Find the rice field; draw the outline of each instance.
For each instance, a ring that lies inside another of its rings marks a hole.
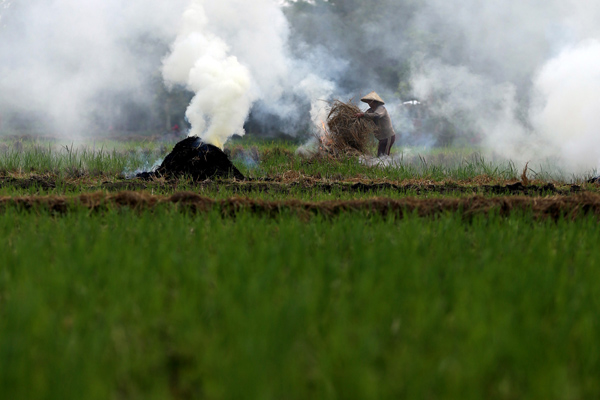
[[[232,161],[250,180],[238,181],[227,179],[193,183],[190,179],[142,181],[130,177],[135,171],[149,168],[168,153],[174,143],[156,141],[110,142],[81,145],[15,139],[0,141],[0,390],[6,399],[303,399],[386,398],[473,399],[587,399],[600,397],[600,336],[598,291],[600,194],[597,185],[586,182],[588,176],[558,179],[520,170],[511,163],[489,162],[476,152],[448,149],[404,158],[392,165],[372,167],[356,158],[307,158],[296,154],[297,143],[242,139],[228,145]]]

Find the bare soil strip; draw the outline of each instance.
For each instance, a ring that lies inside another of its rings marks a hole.
[[[357,212],[369,215],[395,215],[400,217],[413,213],[422,217],[431,217],[446,213],[458,212],[467,217],[492,213],[508,216],[514,213],[532,213],[535,217],[556,219],[560,217],[573,218],[585,215],[600,217],[600,194],[585,193],[568,196],[534,197],[518,196],[493,197],[473,196],[466,198],[439,198],[435,199],[409,197],[400,199],[376,198],[365,200],[308,202],[296,200],[276,201],[265,201],[236,197],[223,200],[216,200],[190,192],[181,192],[168,196],[158,196],[145,193],[125,191],[113,194],[100,193],[86,194],[72,197],[54,196],[0,197],[0,210],[4,211],[10,208],[22,210],[49,210],[59,213],[64,213],[81,208],[98,211],[122,208],[145,210],[161,206],[171,206],[183,211],[204,212],[217,209],[225,216],[234,216],[241,212],[249,212],[273,217],[289,211],[302,216],[320,215],[329,216]]]
[[[430,193],[447,194],[523,195],[530,196],[551,195],[566,195],[580,192],[586,190],[579,185],[566,185],[556,186],[552,183],[538,182],[525,186],[520,182],[498,182],[494,184],[484,184],[466,181],[457,181],[435,182],[424,180],[418,180],[400,183],[390,181],[342,180],[334,181],[319,179],[298,178],[294,179],[273,179],[242,181],[231,180],[217,181],[208,180],[194,183],[174,180],[170,181],[163,180],[145,181],[136,179],[105,182],[90,179],[65,181],[58,182],[55,177],[31,176],[22,178],[18,177],[0,177],[0,187],[14,187],[24,189],[38,188],[47,191],[55,189],[59,185],[65,189],[93,191],[104,191],[115,192],[133,190],[142,190],[161,189],[176,190],[183,182],[201,190],[225,190],[241,195],[258,192],[269,193],[291,193],[300,190],[312,191],[352,193],[364,193],[386,191],[396,192],[400,194],[426,194]]]

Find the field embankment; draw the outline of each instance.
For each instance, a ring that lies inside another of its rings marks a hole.
[[[97,211],[125,208],[135,210],[150,210],[158,207],[169,206],[181,211],[206,212],[218,209],[223,216],[234,216],[241,213],[245,213],[274,216],[289,212],[305,216],[315,215],[328,216],[357,213],[374,216],[392,216],[402,217],[408,214],[415,214],[422,217],[432,217],[447,213],[456,213],[468,216],[497,214],[503,216],[514,214],[531,213],[534,217],[565,218],[575,218],[585,216],[598,218],[600,214],[600,195],[588,193],[568,196],[533,197],[519,196],[504,196],[494,197],[474,196],[459,198],[422,198],[406,197],[397,199],[376,197],[368,199],[354,200],[338,200],[314,202],[297,200],[269,201],[239,197],[217,200],[191,192],[181,192],[168,196],[151,195],[146,193],[128,191],[111,194],[101,193],[83,194],[69,197],[61,196],[44,196],[0,197],[0,210],[11,208],[29,211],[48,210],[63,213],[82,208]]]

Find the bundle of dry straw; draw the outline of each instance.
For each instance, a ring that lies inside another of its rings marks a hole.
[[[360,154],[371,154],[373,150],[372,142],[374,133],[376,128],[372,121],[362,118],[357,118],[356,114],[362,112],[359,107],[351,102],[346,103],[336,100],[331,103],[331,108],[327,120],[327,129],[324,135],[320,136],[321,148],[336,155],[344,154],[346,155],[359,153]]]

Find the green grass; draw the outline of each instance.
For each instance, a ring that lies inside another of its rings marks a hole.
[[[498,179],[520,179],[523,166],[517,166],[511,161],[484,157],[479,150],[468,148],[437,148],[431,149],[398,147],[394,149],[395,160],[391,163],[374,167],[366,165],[354,156],[334,161],[326,158],[308,159],[295,154],[300,143],[281,140],[267,140],[250,136],[232,139],[225,147],[235,153],[232,160],[244,175],[255,179],[280,175],[289,171],[295,171],[313,177],[338,180],[350,177],[361,177],[365,179],[388,179],[392,180],[425,179],[438,182],[449,179],[464,180],[483,175]],[[136,172],[147,171],[159,164],[172,149],[175,141],[143,140],[120,141],[112,140],[70,142],[42,139],[0,139],[0,173],[47,173],[67,177],[90,176],[117,179],[132,175]],[[567,176],[551,168],[549,162],[543,166],[530,165],[529,174],[530,179],[550,180],[566,183],[581,183],[595,175],[595,170],[579,176]],[[260,159],[255,160],[248,156],[254,150]]]
[[[391,166],[368,166],[355,157],[336,159],[322,158],[308,159],[295,154],[297,143],[263,140],[251,137],[236,139],[226,146],[232,153],[232,162],[250,179],[279,179],[285,176],[314,178],[323,182],[356,179],[367,181],[387,180],[401,184],[412,179],[439,183],[457,180],[467,182],[475,178],[485,177],[487,182],[506,184],[506,180],[519,180],[521,173],[513,163],[488,161],[472,149],[435,149],[424,155],[415,152],[397,159]],[[21,141],[4,141],[0,146],[0,176],[17,176],[21,180],[15,183],[6,178],[0,186],[0,196],[45,195],[67,195],[90,191],[106,190],[102,184],[109,183],[125,184],[135,172],[148,171],[170,152],[173,144],[159,141],[133,141],[125,142],[109,141],[63,144],[46,140],[29,139]],[[216,185],[209,189],[202,188],[185,179],[181,179],[175,184],[148,184],[146,191],[157,194],[171,194],[175,191],[193,191],[215,198],[245,196],[262,199],[278,200],[292,197],[306,200],[357,199],[375,196],[400,197],[418,194],[414,192],[403,193],[386,189],[365,193],[333,191],[295,187],[279,191],[263,191],[241,192]],[[558,185],[565,184],[571,180],[550,180]],[[586,177],[578,177],[575,181],[581,184]],[[425,193],[430,197],[441,196],[434,193]],[[33,182],[23,182],[29,177],[34,177]],[[456,192],[452,196],[464,196]]]
[[[173,148],[164,144],[154,143],[142,143],[138,142],[122,144],[108,143],[81,144],[77,145],[71,144],[61,145],[54,143],[33,140],[22,142],[14,142],[18,144],[0,146],[0,172],[25,174],[23,173],[51,174],[68,177],[75,177],[84,175],[93,176],[120,176],[124,174],[131,173],[140,168],[150,169],[155,161],[165,156]]]
[[[234,159],[242,172],[251,177],[269,176],[281,174],[287,171],[297,171],[305,175],[329,179],[343,179],[349,177],[361,177],[365,179],[384,179],[395,180],[418,179],[428,179],[434,181],[440,181],[448,179],[469,179],[481,175],[487,175],[499,179],[516,179],[520,174],[512,163],[501,163],[493,164],[487,161],[476,152],[467,157],[459,157],[443,163],[428,162],[425,156],[418,159],[399,159],[392,164],[376,166],[365,165],[359,158],[349,157],[336,160],[320,159],[310,160],[297,155],[291,156],[281,155],[270,157],[262,161],[255,170],[248,168],[238,160]]]
[[[9,209],[0,215],[0,386],[6,399],[154,399],[183,398],[338,399],[343,398],[410,399],[587,399],[600,397],[600,337],[598,289],[600,254],[600,231],[594,218],[572,221],[536,222],[529,216],[477,218],[466,224],[457,214],[422,220],[413,216],[403,220],[368,218],[355,213],[328,220],[317,217],[306,221],[287,215],[272,220],[246,214],[223,220],[217,212],[195,216],[160,207],[151,212],[111,211],[102,213],[74,212],[59,217],[42,211],[22,213]]]
[[[270,177],[289,171],[296,171],[306,175],[329,179],[340,179],[359,176],[368,179],[386,179],[399,180],[421,178],[436,181],[447,179],[467,179],[479,175],[487,175],[503,179],[515,179],[520,173],[511,162],[495,163],[487,161],[475,151],[460,149],[435,150],[429,154],[419,154],[399,158],[390,166],[373,167],[365,165],[354,157],[338,160],[319,159],[310,160],[295,154],[298,144],[288,142],[259,140],[255,138],[240,138],[226,145],[230,149],[255,149],[260,156],[259,162],[248,161],[243,152],[233,159],[234,164],[246,175],[252,178]],[[174,143],[167,142],[147,141],[116,142],[112,141],[65,143],[53,141],[29,139],[21,141],[0,141],[0,172],[9,173],[24,173],[51,174],[68,177],[75,177],[85,175],[117,178],[129,175],[139,170],[149,170],[171,151]]]
[[[71,211],[59,216],[40,207],[25,212],[9,206],[0,212],[0,391],[6,399],[313,399],[371,398],[376,399],[587,399],[600,397],[600,332],[597,282],[600,277],[600,233],[595,216],[571,221],[537,221],[530,215],[476,217],[468,223],[458,213],[429,218],[384,219],[353,212],[330,218],[283,215],[267,219],[245,212],[223,219],[218,210],[196,215],[164,205],[148,210]],[[0,196],[61,194],[74,195],[104,189],[103,183],[126,183],[125,174],[149,167],[169,152],[173,144],[144,140],[128,142],[64,143],[36,140],[0,140]],[[351,179],[403,181],[417,179],[437,182],[486,176],[493,180],[520,179],[521,172],[511,163],[485,159],[472,150],[450,149],[408,153],[393,167],[367,167],[354,158],[308,160],[293,154],[298,144],[245,137],[230,142],[235,164],[250,178],[280,178],[292,172],[326,182]],[[242,192],[222,181],[206,189],[182,178],[172,186],[154,182],[143,190],[160,195],[189,190],[218,200],[240,195],[265,200],[341,200],[418,195],[385,189],[364,193],[289,186],[281,190]],[[586,177],[574,177],[559,182],[581,181]],[[260,154],[260,162],[252,163],[251,155]],[[420,196],[445,197],[436,192]],[[539,171],[538,178],[552,176]]]

